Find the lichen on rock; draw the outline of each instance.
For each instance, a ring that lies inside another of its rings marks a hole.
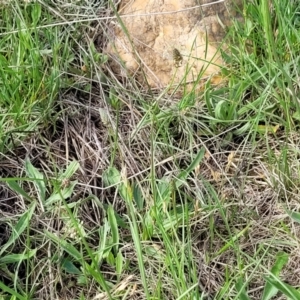
[[[222,41],[226,33],[226,29],[233,17],[237,17],[237,8],[241,6],[241,0],[226,0],[222,1],[202,0],[124,0],[120,2],[119,13],[123,24],[116,24],[114,31],[114,35],[107,48],[107,52],[114,57],[113,69],[120,74],[124,69],[116,61],[121,60],[125,69],[143,85],[161,89],[182,84],[189,84],[197,82],[200,89],[202,83],[210,77],[214,83],[220,81],[219,71],[224,64],[220,54],[220,48],[226,49],[226,45]],[[176,57],[182,61],[176,62]]]

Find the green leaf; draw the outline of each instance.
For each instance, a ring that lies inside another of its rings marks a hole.
[[[291,217],[289,218],[292,218],[295,222],[300,223],[300,213],[289,210],[286,210],[287,214]]]
[[[107,247],[108,237],[109,230],[110,230],[108,222],[106,218],[105,217],[103,224],[100,228],[99,231],[100,241],[102,241],[99,246],[97,251],[95,252],[94,256],[97,263],[97,264],[101,264],[102,261],[105,257],[106,253],[105,253],[107,248],[109,248],[110,251],[110,247]]]
[[[158,183],[157,185],[156,198],[159,199],[159,203],[161,204],[163,203],[167,203],[170,201],[172,192],[172,188],[174,188],[174,181],[171,181],[167,178],[163,177]]]
[[[281,271],[284,266],[288,261],[288,254],[287,254],[283,252],[279,252],[277,255],[275,263],[271,270],[271,272],[274,276],[278,277]],[[263,293],[262,300],[268,300],[275,296],[277,294],[278,290],[276,287],[269,282],[267,282],[264,289]]]
[[[116,219],[114,210],[112,206],[110,204],[107,210],[108,217],[108,221],[111,229],[113,242],[113,248],[115,255],[118,251],[119,245],[119,235],[117,221]]]
[[[106,258],[107,263],[111,265],[112,266],[116,265],[115,264],[115,260],[114,256],[112,252],[109,252]]]
[[[82,262],[82,256],[81,254],[73,245],[62,239],[61,239],[55,235],[50,232],[46,230],[44,231],[48,238],[50,239],[58,245],[70,255],[77,261],[80,262]]]
[[[46,206],[49,206],[55,203],[56,202],[64,199],[65,200],[69,198],[72,194],[76,185],[77,185],[78,181],[76,180],[71,182],[70,182],[69,186],[65,188],[58,192],[57,191],[52,194],[46,201]]]
[[[28,175],[33,182],[39,193],[39,198],[41,202],[41,204],[44,204],[46,191],[46,188],[44,179],[44,175],[35,168],[31,163],[28,158],[26,158],[25,163],[25,168]]]
[[[83,285],[87,285],[88,281],[87,277],[84,275],[80,275],[77,280],[77,283],[82,286]],[[86,298],[81,298],[84,299]]]
[[[293,118],[294,119],[298,121],[300,121],[300,111],[297,110],[292,116]]]
[[[137,184],[134,184],[133,187],[133,198],[135,201],[138,209],[141,210],[144,208],[144,198],[142,196],[142,192],[140,188]]]
[[[103,181],[105,186],[107,187],[111,185],[116,185],[121,183],[121,175],[119,171],[114,167],[109,167],[108,169],[103,172]]]
[[[237,240],[247,232],[251,226],[251,224],[248,224],[246,227],[239,232],[233,236],[232,237],[216,254],[215,257],[216,257],[224,252],[229,248],[233,246],[234,242]]]
[[[246,122],[244,125],[235,130],[234,131],[233,133],[238,136],[241,135],[245,134],[246,132],[250,131],[253,126],[251,123],[252,122]]]
[[[4,244],[1,248],[0,253],[0,257],[4,252],[4,251],[16,241],[23,232],[29,225],[30,221],[32,218],[33,213],[35,209],[35,203],[31,205],[31,206],[20,218],[18,222],[15,227],[12,228],[12,232],[10,237],[6,244]]]
[[[113,245],[113,241],[111,236],[108,236],[105,243],[105,247],[103,251],[103,257],[106,258],[108,256],[112,249]],[[110,234],[110,228],[108,225],[109,231]]]
[[[26,297],[24,297],[20,294],[14,290],[8,287],[1,281],[0,282],[0,290],[1,290],[16,297],[16,299],[23,300],[28,300],[28,298]]]
[[[0,265],[3,264],[19,263],[20,262],[23,260],[25,260],[30,258],[34,256],[36,256],[35,255],[37,251],[36,249],[32,249],[34,250],[29,250],[28,252],[21,254],[11,254],[4,256],[0,258]]]
[[[268,283],[272,285],[281,292],[289,298],[287,299],[295,300],[299,300],[300,298],[300,293],[298,290],[291,286],[283,282],[278,278],[270,277],[265,277],[265,279]]]
[[[184,183],[185,183],[188,176],[196,167],[198,167],[204,156],[205,152],[205,148],[202,148],[198,153],[195,158],[187,169],[181,172],[177,178],[176,183],[176,187],[178,188]]]
[[[107,187],[112,185],[116,185],[118,187],[118,191],[121,197],[126,201],[132,201],[133,196],[133,192],[131,187],[127,179],[128,178],[122,178],[121,174],[117,169],[113,167],[109,167],[103,174],[103,181],[105,186]]]
[[[82,272],[75,266],[73,262],[66,258],[64,259],[63,259],[61,267],[68,273],[70,274],[81,275],[82,275]]]
[[[244,280],[241,276],[237,281],[235,285],[236,289],[238,292],[238,296],[240,300],[251,300],[247,294],[246,289],[245,291]]]
[[[8,181],[7,183],[10,188],[18,194],[22,195],[23,197],[31,202],[35,201],[22,189],[16,181]]]
[[[113,87],[111,87],[109,93],[109,103],[112,107],[112,108],[117,110],[120,106],[121,103],[118,96],[117,95],[116,89]]]
[[[41,5],[37,3],[36,3],[32,5],[32,9],[31,13],[32,23],[33,26],[37,26],[37,24],[41,16]]]
[[[143,219],[143,232],[142,236],[143,240],[148,240],[153,236],[154,232],[154,223],[155,223],[149,212],[146,212],[145,217]]]
[[[106,291],[108,297],[110,300],[114,299],[110,296],[109,290],[108,283],[105,281],[103,276],[101,272],[100,273],[98,266],[95,270],[95,268],[90,266],[89,264],[85,263],[85,268],[87,272],[93,276],[96,281],[97,279],[97,281],[100,285],[103,290]]]
[[[116,212],[115,211],[115,215],[117,222],[118,226],[125,229],[128,229],[129,227],[128,225],[120,215]]]
[[[79,168],[80,165],[79,165],[78,161],[72,161],[64,172],[59,176],[59,180],[61,181],[67,178],[68,179],[72,177],[76,172]]]
[[[124,258],[121,252],[119,251],[116,257],[115,261],[116,267],[116,271],[117,275],[121,275],[122,273],[124,261]]]
[[[222,100],[218,102],[215,108],[215,118],[221,120],[226,120],[226,114],[228,107],[227,109],[228,104],[227,101],[223,100]]]
[[[279,276],[280,273],[285,264],[288,262],[288,258],[289,258],[288,254],[284,252],[279,252],[276,256],[276,261],[274,265],[271,270],[271,273],[276,276]]]

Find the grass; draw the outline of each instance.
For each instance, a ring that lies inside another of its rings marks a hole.
[[[72,1],[68,6],[61,3],[8,1],[0,6],[1,43],[0,182],[0,299],[264,299],[300,299],[299,256],[299,120],[299,95],[300,11],[296,1],[283,0],[265,1],[246,1],[243,13],[246,22],[233,24],[227,37],[231,47],[230,55],[225,53],[227,83],[214,88],[208,81],[200,95],[188,91],[178,100],[174,95],[171,102],[164,94],[144,93],[133,80],[118,81],[107,65],[107,57],[102,50],[107,39],[107,19],[98,17],[112,14],[111,3],[103,1],[93,3]]]

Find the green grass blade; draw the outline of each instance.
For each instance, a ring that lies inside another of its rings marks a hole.
[[[197,167],[198,167],[204,156],[205,152],[205,148],[202,148],[197,154],[193,161],[192,162],[188,167],[187,169],[181,172],[178,176],[175,184],[177,189],[178,188],[186,181],[186,180],[189,174]]]
[[[44,179],[44,175],[40,172],[39,172],[37,168],[34,167],[31,163],[28,158],[26,158],[25,163],[25,168],[28,175],[28,177],[30,177],[34,184],[38,192],[39,198],[40,203],[42,207],[44,206],[46,191],[46,187]]]
[[[70,182],[69,186],[62,189],[63,190],[58,191],[54,191],[52,195],[45,201],[45,206],[50,206],[63,199],[68,199],[73,193],[74,189],[78,182],[77,180]]]
[[[133,193],[129,183],[126,178],[122,179],[120,172],[114,167],[110,167],[105,171],[103,175],[103,180],[106,186],[118,184],[118,190],[120,195],[124,200],[126,202],[130,217],[128,218],[131,232],[137,255],[139,269],[143,285],[147,297],[149,297],[149,294],[147,282],[141,245],[139,230],[136,219],[136,211],[133,205]]]
[[[57,244],[62,247],[63,251],[64,250],[77,261],[81,263],[83,263],[83,259],[82,255],[73,245],[51,233],[45,230],[45,233],[48,238]]]
[[[107,210],[108,217],[108,221],[110,226],[112,235],[113,243],[114,254],[116,255],[118,253],[119,243],[119,234],[117,222],[115,215],[115,213],[113,208],[110,204]]]
[[[284,266],[288,261],[288,256],[286,253],[282,252],[281,252],[277,254],[277,257],[274,265],[271,270],[271,272],[274,276],[278,277],[281,271]],[[275,296],[277,294],[278,290],[274,285],[269,282],[267,282],[264,289],[263,293],[262,300],[268,300]]]
[[[11,181],[7,181],[7,185],[14,191],[18,194],[22,195],[23,197],[31,202],[35,201],[20,187],[20,186],[16,181],[10,180]]]
[[[1,281],[0,282],[0,289],[5,292],[10,294],[16,298],[16,299],[23,300],[28,300],[28,298],[21,295],[17,292],[14,290],[8,287]]]
[[[299,300],[300,298],[300,292],[296,289],[288,284],[287,284],[283,282],[278,278],[270,277],[266,277],[265,279],[269,284],[273,286],[280,291],[285,295],[291,300]]]
[[[244,281],[242,277],[240,277],[237,281],[235,285],[236,289],[238,292],[238,299],[243,300],[251,300],[247,294],[245,287]]]
[[[31,258],[36,255],[37,250],[35,249],[31,250],[28,251],[28,252],[20,254],[9,254],[4,256],[0,258],[0,265],[3,264],[8,264],[22,262],[20,261],[25,260]]]
[[[107,292],[108,299],[112,299],[106,282],[104,279],[103,275],[97,270],[96,272],[95,267],[96,266],[92,266],[85,262],[84,259],[83,255],[71,244],[64,240],[59,238],[50,232],[49,232],[45,230],[45,233],[48,238],[54,242],[63,249],[71,256],[79,262],[85,270],[97,280],[103,289],[103,290]]]
[[[66,170],[59,176],[59,180],[63,180],[67,178],[68,179],[72,177],[78,169],[79,168],[79,164],[78,161],[72,161],[68,166]]]
[[[21,217],[16,225],[12,228],[12,232],[10,237],[6,244],[4,244],[1,248],[0,253],[0,257],[4,252],[4,251],[16,241],[23,232],[29,225],[32,218],[33,213],[35,209],[35,203],[31,205],[31,206]]]

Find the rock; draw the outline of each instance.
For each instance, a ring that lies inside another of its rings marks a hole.
[[[124,0],[120,2],[119,12],[124,26],[117,24],[114,29],[114,36],[110,38],[111,41],[106,49],[112,58],[112,67],[114,71],[123,76],[127,76],[126,72],[134,76],[144,87],[148,86],[152,88],[164,89],[168,87],[170,92],[180,84],[184,86],[188,85],[193,86],[194,81],[198,82],[197,89],[210,77],[213,83],[221,82],[219,71],[223,64],[219,49],[226,49],[226,45],[221,43],[231,22],[232,17],[237,17],[237,7],[241,8],[242,0],[226,0],[222,1],[202,0]],[[123,61],[123,66],[118,62]],[[123,29],[125,25],[127,33]]]

